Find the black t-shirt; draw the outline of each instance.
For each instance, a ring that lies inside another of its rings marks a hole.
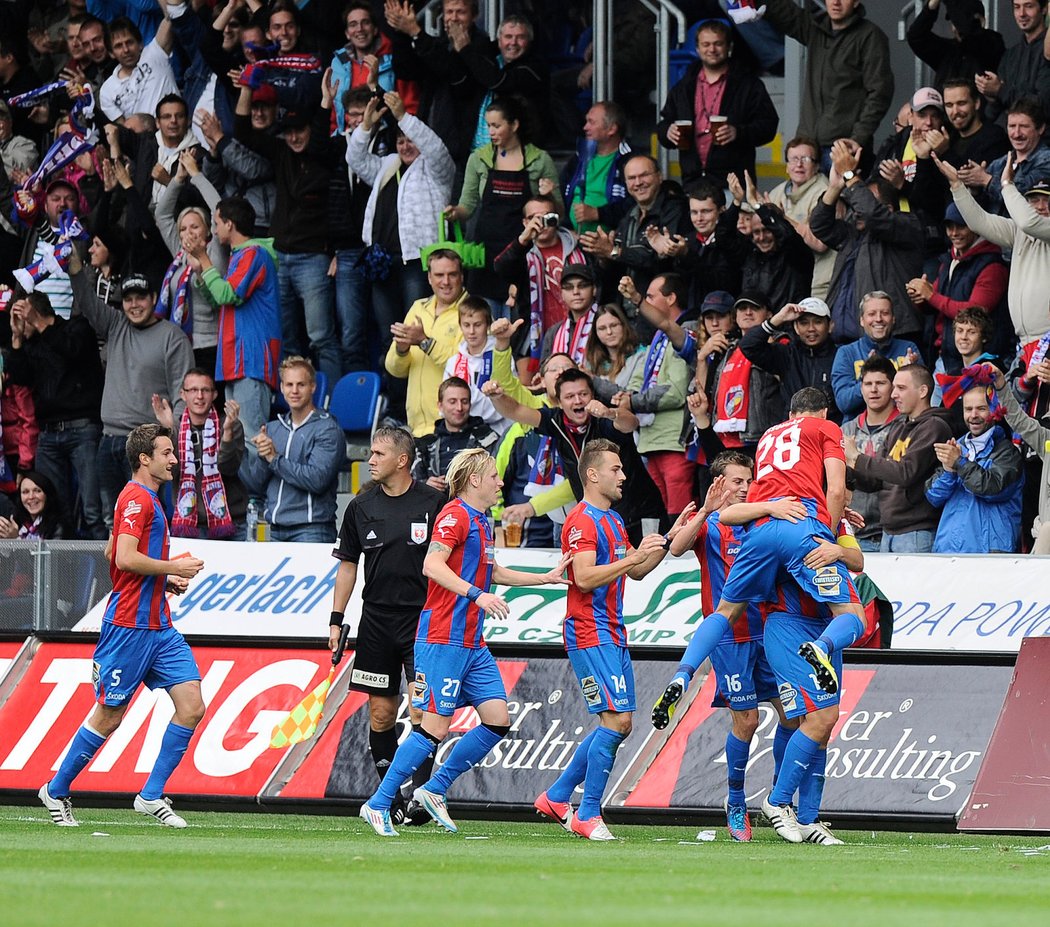
[[[401,256],[401,248],[399,228],[398,201],[399,178],[394,176],[380,189],[376,200],[372,231],[372,243],[383,247],[391,256]]]
[[[423,564],[437,515],[448,500],[447,495],[420,482],[414,482],[409,490],[399,496],[390,496],[378,485],[352,499],[346,508],[333,557],[356,564],[364,553],[364,574],[363,601],[366,609],[401,614],[421,611],[426,598],[427,580],[423,574]]]

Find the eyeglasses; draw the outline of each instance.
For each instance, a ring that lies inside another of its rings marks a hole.
[[[803,165],[816,162],[816,159],[812,157],[803,155],[805,156],[794,156],[786,159],[786,163],[790,165]]]

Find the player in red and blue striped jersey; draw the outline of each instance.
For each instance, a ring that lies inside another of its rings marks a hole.
[[[668,541],[658,533],[643,538],[637,550],[630,546],[623,521],[611,507],[620,500],[625,476],[616,443],[600,438],[586,442],[578,464],[584,488],[583,499],[569,514],[562,528],[562,551],[571,561],[564,634],[565,647],[590,713],[599,715],[599,726],[581,742],[567,767],[555,783],[535,800],[535,809],[577,835],[593,840],[614,840],[601,816],[601,800],[619,747],[630,732],[635,705],[634,680],[623,617],[623,593],[626,577],[641,579],[665,557]],[[572,812],[571,794],[583,782],[584,792],[578,811]],[[692,511],[691,503],[671,530],[677,530]]]
[[[172,480],[176,459],[170,430],[154,423],[136,427],[127,439],[127,455],[134,476],[119,496],[114,513],[114,532],[109,547],[113,588],[103,617],[100,637],[93,656],[93,680],[97,704],[90,718],[78,730],[54,778],[38,791],[41,800],[59,826],[77,826],[69,797],[71,783],[119,725],[139,684],[166,689],[175,706],[174,716],[164,733],[155,766],[132,807],[170,827],[186,827],[186,821],[173,812],[163,796],[164,785],[180,761],[205,710],[200,691],[200,675],[190,648],[172,623],[165,592],[181,594],[203,566],[203,561],[190,557],[168,560],[168,526],[156,494],[161,485]]]
[[[419,620],[414,651],[415,675],[412,706],[423,711],[422,722],[400,746],[377,791],[361,807],[360,814],[380,836],[397,836],[390,819],[390,808],[400,787],[435,751],[448,732],[454,711],[466,703],[476,708],[480,723],[460,738],[439,771],[414,793],[414,798],[446,831],[458,831],[446,808],[445,795],[456,778],[479,762],[509,731],[509,717],[504,684],[483,636],[484,615],[504,619],[510,614],[506,600],[488,591],[492,582],[509,587],[569,583],[563,576],[568,557],[545,575],[507,569],[495,563],[493,537],[485,512],[499,500],[502,483],[493,458],[481,449],[468,449],[455,456],[445,476],[452,500],[438,514],[423,571],[429,579],[427,598]]]

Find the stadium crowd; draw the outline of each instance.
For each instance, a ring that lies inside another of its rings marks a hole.
[[[799,388],[823,388],[844,431],[863,549],[903,552],[1050,552],[1048,477],[1050,202],[1050,149],[1042,141],[1050,104],[1050,49],[1046,0],[1012,0],[1020,40],[1007,48],[977,0],[927,0],[906,40],[936,76],[928,87],[895,92],[887,38],[856,0],[828,0],[826,13],[783,0],[684,3],[695,31],[695,60],[670,90],[654,130],[660,145],[677,151],[681,177],[670,178],[642,146],[653,62],[637,31],[652,24],[641,4],[614,1],[617,101],[594,99],[588,4],[510,3],[493,41],[480,25],[477,0],[443,0],[438,36],[425,31],[420,4],[402,0],[190,0],[10,0],[0,8],[0,338],[3,366],[0,538],[105,537],[129,470],[123,444],[135,426],[152,420],[173,428],[181,470],[170,501],[173,535],[239,539],[258,505],[277,540],[334,540],[338,473],[347,466],[343,431],[322,400],[347,373],[378,372],[387,420],[406,423],[417,443],[413,475],[440,490],[454,454],[477,446],[495,455],[505,487],[494,517],[523,526],[523,545],[556,546],[561,523],[582,494],[577,463],[589,439],[614,441],[628,477],[619,511],[635,545],[651,519],[665,528],[711,484],[706,463],[724,448],[750,454]],[[783,34],[808,46],[798,127],[784,125],[760,75],[776,65]],[[756,151],[782,133],[785,181],[763,193],[756,179]],[[898,107],[890,138],[875,138],[889,108]]]

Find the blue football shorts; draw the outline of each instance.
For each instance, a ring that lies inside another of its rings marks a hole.
[[[92,679],[97,703],[117,708],[129,702],[140,684],[144,684],[151,689],[167,689],[184,682],[201,680],[200,673],[190,648],[181,633],[173,627],[158,630],[125,627],[103,622],[99,639],[93,655]]]
[[[469,648],[446,644],[425,643],[417,641],[414,648],[415,684],[412,707],[450,718],[461,705],[477,706],[489,700],[507,701],[506,690],[495,660],[487,647]]]

